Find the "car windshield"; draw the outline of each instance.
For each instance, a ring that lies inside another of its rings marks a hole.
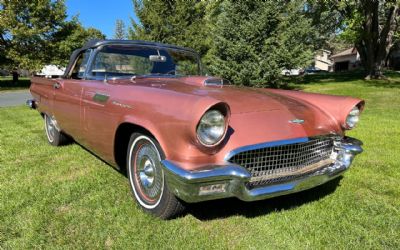
[[[110,46],[105,46],[98,51],[94,59],[89,75],[94,79],[113,77],[121,78],[126,77],[131,77],[137,75],[177,76],[200,75],[200,66],[197,54],[186,50],[174,49],[158,47],[139,46],[129,45],[108,45]]]

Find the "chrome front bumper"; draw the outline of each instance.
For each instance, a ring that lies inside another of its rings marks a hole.
[[[201,171],[186,171],[173,162],[166,160],[162,161],[168,187],[176,196],[185,201],[190,203],[230,197],[236,197],[244,201],[254,201],[297,192],[304,190],[309,189],[327,182],[339,176],[349,168],[355,156],[363,151],[361,147],[362,142],[354,138],[344,137],[340,143],[339,148],[339,152],[334,163],[325,166],[317,171],[298,179],[286,182],[270,184],[265,186],[248,189],[246,185],[250,180],[251,176],[250,172],[243,167],[229,163],[225,165],[209,166]]]

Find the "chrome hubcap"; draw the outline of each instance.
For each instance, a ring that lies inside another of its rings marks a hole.
[[[138,150],[135,156],[136,170],[135,172],[137,183],[139,186],[146,201],[150,203],[157,201],[160,197],[163,191],[163,175],[160,160],[159,154],[157,150],[152,143],[147,140],[143,139],[137,142],[137,146]]]
[[[142,185],[148,188],[152,186],[154,182],[154,172],[155,172],[153,163],[148,159],[144,162],[143,170],[139,172],[139,174],[140,180]]]

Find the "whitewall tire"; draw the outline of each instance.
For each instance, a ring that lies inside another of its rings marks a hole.
[[[127,152],[127,172],[131,189],[134,197],[139,206],[145,211],[163,219],[167,219],[172,218],[181,213],[184,209],[182,202],[177,199],[168,189],[165,178],[161,160],[164,159],[164,154],[159,144],[153,137],[140,133],[133,133],[131,136]]]

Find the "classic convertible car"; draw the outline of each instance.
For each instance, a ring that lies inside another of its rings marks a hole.
[[[37,109],[43,117],[47,139],[51,145],[58,146],[74,140],[109,163],[127,174],[134,198],[143,210],[161,218],[172,218],[184,210],[184,204],[228,197],[236,197],[244,201],[253,201],[297,192],[315,187],[341,175],[350,165],[355,155],[363,151],[359,140],[345,136],[345,131],[354,128],[364,107],[364,101],[356,98],[272,89],[248,88],[232,85],[226,80],[217,77],[201,76],[202,70],[198,54],[190,49],[170,45],[140,41],[97,40],[88,42],[84,47],[74,52],[63,77],[50,79],[33,76],[30,90],[34,99],[27,101],[30,106]]]

